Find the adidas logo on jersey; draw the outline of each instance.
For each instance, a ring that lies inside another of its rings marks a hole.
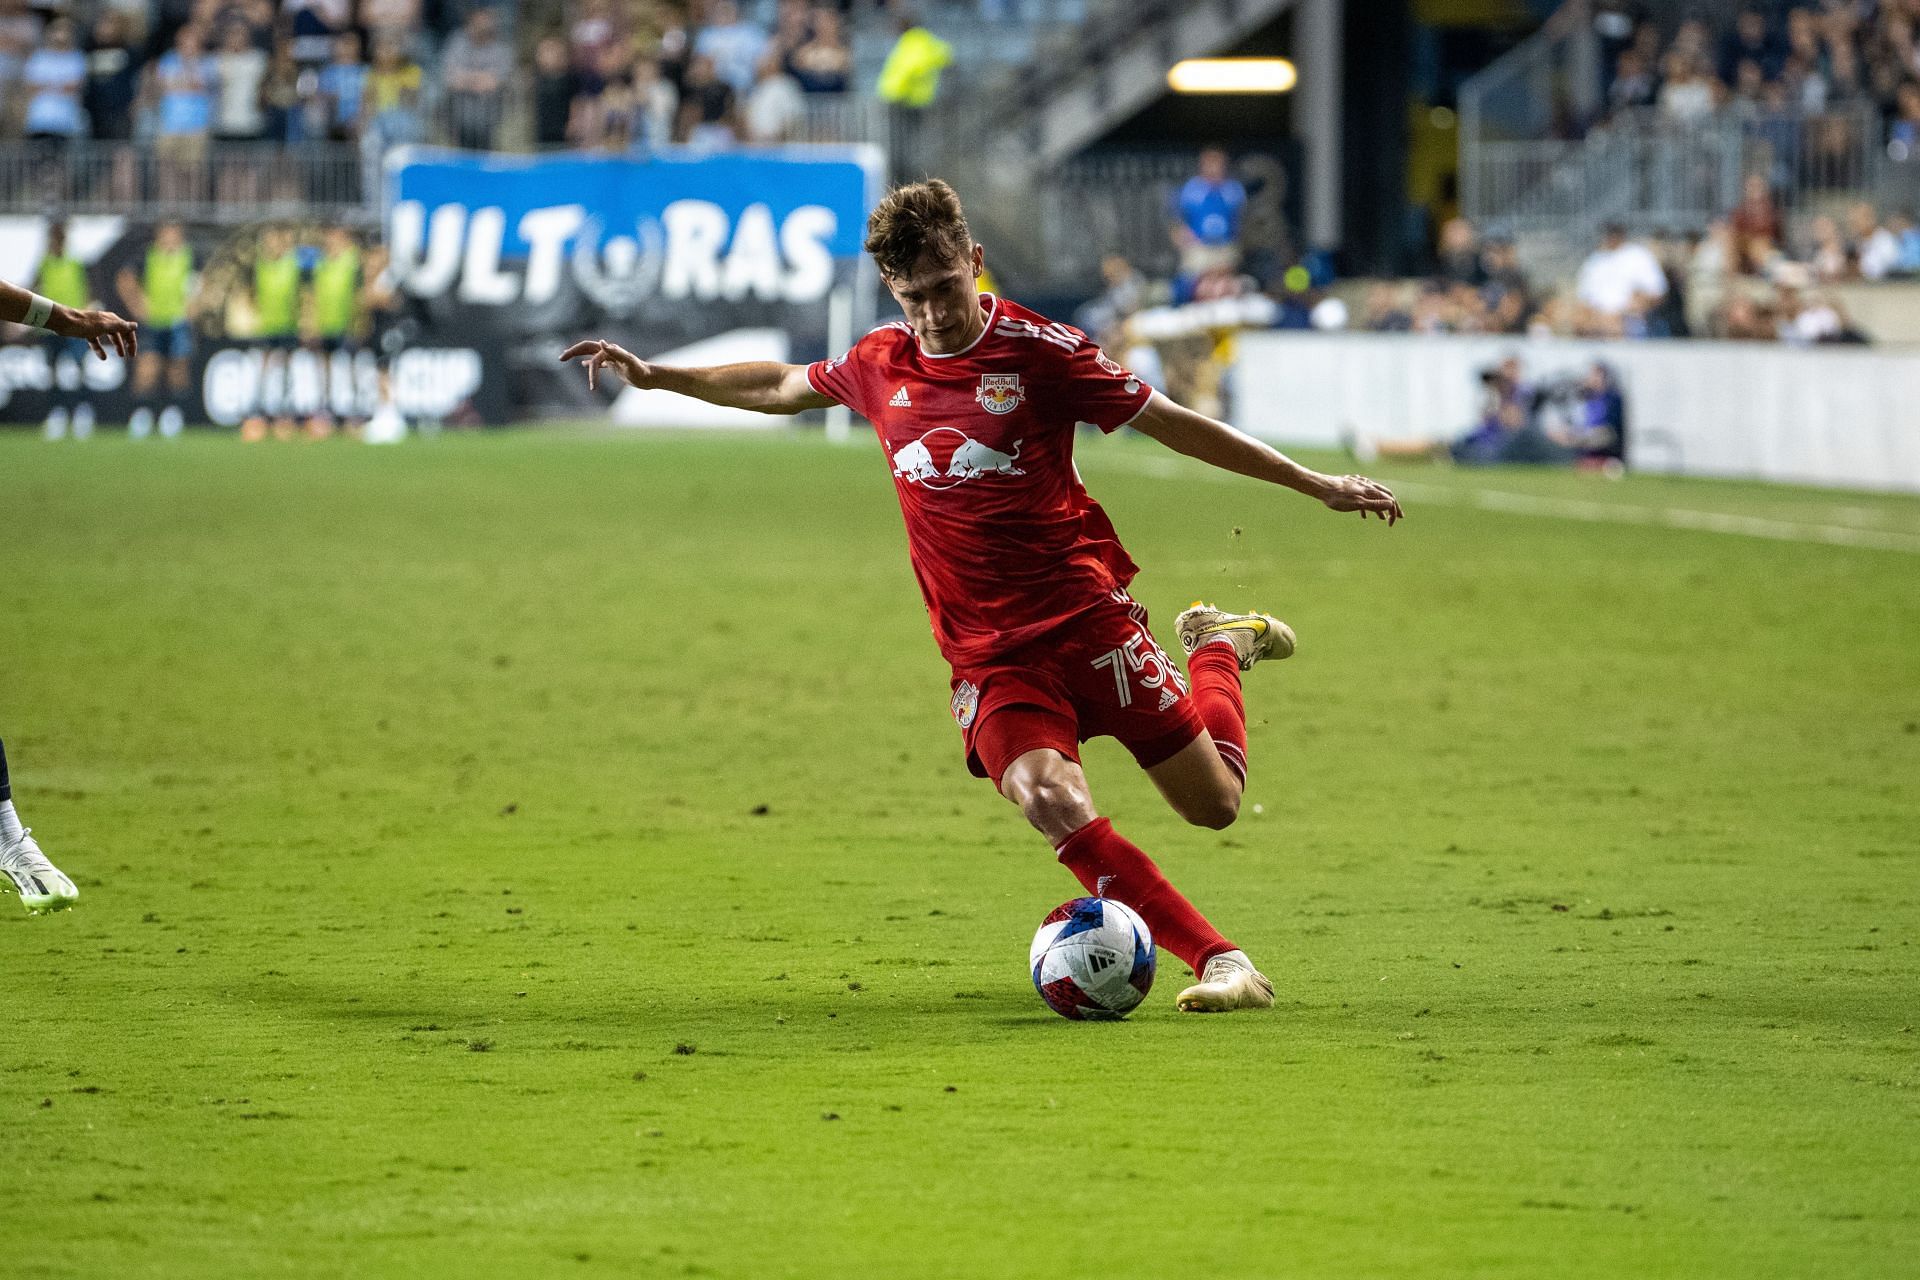
[[[889,407],[912,407],[912,403],[905,386],[901,385],[889,402]]]

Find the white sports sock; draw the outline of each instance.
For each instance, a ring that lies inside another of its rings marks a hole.
[[[23,829],[11,800],[0,801],[0,845],[9,844],[21,837]]]

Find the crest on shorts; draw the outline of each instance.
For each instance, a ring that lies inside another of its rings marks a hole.
[[[1010,413],[1026,399],[1018,374],[987,374],[980,377],[980,385],[976,393],[976,401],[989,412],[998,415]]]
[[[963,729],[969,728],[977,715],[980,693],[979,688],[969,681],[961,680],[953,692],[950,706],[954,718],[959,726]]]

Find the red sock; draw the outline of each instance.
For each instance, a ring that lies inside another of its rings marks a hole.
[[[1225,643],[1209,643],[1194,651],[1188,659],[1189,678],[1201,718],[1226,764],[1244,786],[1248,770],[1246,721],[1238,661],[1233,647]]]
[[[1059,861],[1073,872],[1090,893],[1114,899],[1134,909],[1146,923],[1157,946],[1166,949],[1199,973],[1211,957],[1235,949],[1163,875],[1157,865],[1142,851],[1115,831],[1108,819],[1099,818],[1071,835],[1058,849]]]

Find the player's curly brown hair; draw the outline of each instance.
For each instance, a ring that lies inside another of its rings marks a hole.
[[[944,263],[965,261],[974,246],[970,228],[957,193],[946,181],[936,178],[895,188],[880,203],[869,218],[865,247],[884,275],[898,280],[907,277],[924,256],[931,254]]]

